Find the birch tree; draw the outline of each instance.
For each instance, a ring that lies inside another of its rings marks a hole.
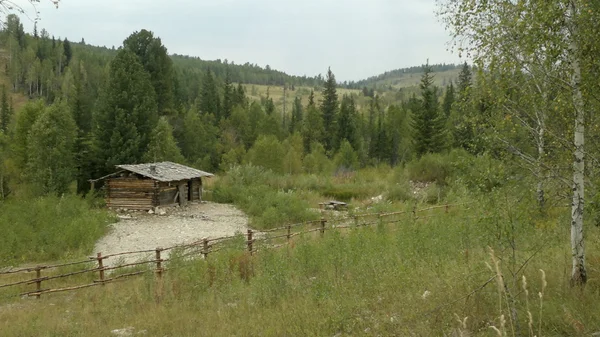
[[[593,72],[593,63],[586,52],[595,48],[595,38],[591,33],[598,19],[593,7],[599,6],[592,0],[559,0],[555,1],[537,0],[439,0],[440,16],[452,33],[455,48],[460,53],[472,58],[481,70],[496,69],[500,72],[515,68],[514,47],[518,47],[518,51],[531,56],[517,61],[520,69],[535,68],[539,70],[540,81],[548,85],[555,85],[564,92],[569,104],[564,105],[573,128],[573,143],[562,145],[563,150],[570,152],[573,158],[571,177],[572,198],[571,213],[571,235],[572,263],[571,284],[576,285],[586,284],[587,276],[585,264],[584,226],[585,129],[586,117],[590,116],[590,94],[596,84],[581,75]],[[544,118],[544,122],[549,122],[547,113]]]

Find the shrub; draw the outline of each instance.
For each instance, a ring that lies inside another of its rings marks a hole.
[[[95,243],[106,231],[107,225],[116,219],[106,210],[92,209],[86,200],[74,195],[66,195],[62,197],[50,196],[29,200],[12,199],[0,204],[0,256],[0,267],[12,263],[19,263],[29,261],[46,261],[59,259],[81,253],[86,254],[90,253]]]
[[[441,185],[446,184],[452,170],[452,165],[448,157],[440,154],[426,154],[419,159],[408,163],[406,169],[410,180],[420,182],[435,182]]]
[[[213,190],[213,198],[215,202],[234,203],[249,215],[253,227],[260,229],[272,228],[286,223],[317,219],[317,214],[309,210],[310,204],[297,193],[292,190],[286,192],[276,187],[279,182],[284,183],[281,178],[270,171],[256,166],[247,165],[232,168],[228,174],[217,182]]]

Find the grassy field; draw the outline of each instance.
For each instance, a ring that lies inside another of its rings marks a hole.
[[[429,158],[394,169],[383,167],[364,170],[345,177],[325,175],[279,176],[244,166],[231,178],[221,178],[210,187],[222,195],[241,194],[234,202],[244,208],[245,197],[266,192],[265,200],[256,200],[259,209],[267,209],[286,194],[284,201],[288,208],[278,207],[291,220],[303,216],[294,205],[308,207],[329,198],[326,194],[344,193],[350,203],[350,213],[404,210],[427,207],[433,204],[461,204],[446,211],[429,210],[415,218],[410,211],[396,222],[385,225],[326,232],[324,236],[299,237],[289,248],[263,249],[253,257],[246,256],[242,237],[230,247],[213,254],[206,260],[173,259],[160,286],[152,275],[88,290],[45,296],[38,300],[0,300],[0,325],[5,336],[107,336],[115,329],[127,328],[151,336],[444,336],[588,336],[600,330],[600,270],[600,230],[596,227],[586,227],[588,285],[582,289],[569,287],[570,270],[569,215],[568,201],[557,201],[543,214],[536,209],[529,181],[509,169],[497,169],[494,175],[488,174],[490,160],[451,156]],[[256,209],[253,218],[262,219],[266,216]],[[371,198],[383,194],[383,200],[376,204]],[[159,302],[155,296],[159,290],[163,294]],[[266,228],[273,227],[271,223],[261,222]]]
[[[397,103],[409,97],[413,92],[418,94],[418,88],[422,74],[416,73],[414,74],[403,74],[399,76],[377,82],[377,92],[382,98],[386,104]],[[277,107],[278,111],[283,111],[284,101],[284,91],[282,86],[268,86],[264,85],[244,84],[245,90],[249,98],[260,102],[261,97],[267,97],[267,91]],[[301,97],[303,106],[308,105],[308,98],[311,90],[315,91],[315,103],[320,104],[322,94],[320,88],[302,87],[296,87],[295,90],[286,90],[286,110],[288,114],[291,113],[293,102],[295,97]],[[440,87],[444,87],[452,81],[456,81],[460,72],[460,68],[436,73],[435,74],[434,84]],[[358,98],[356,104],[365,109],[370,101],[362,95],[362,90],[358,90],[339,88],[337,90],[339,96],[355,94]]]

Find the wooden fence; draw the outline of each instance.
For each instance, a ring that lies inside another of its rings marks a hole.
[[[0,271],[0,298],[21,297],[41,297],[41,295],[74,290],[103,285],[135,276],[153,272],[156,276],[157,281],[161,281],[169,262],[168,254],[174,250],[178,250],[181,257],[190,258],[202,258],[207,259],[209,255],[225,248],[227,244],[234,242],[238,235],[215,238],[205,238],[191,243],[164,248],[116,253],[107,255],[100,253],[83,260],[50,265],[41,265],[30,267]],[[468,204],[450,204],[406,211],[386,213],[373,213],[326,219],[322,219],[287,225],[259,232],[248,229],[243,240],[248,254],[252,255],[263,249],[272,249],[289,245],[295,237],[317,232],[319,236],[323,236],[326,231],[347,229],[365,226],[389,224],[404,221],[421,219],[443,215],[451,208]],[[78,275],[77,281],[81,282],[82,278],[90,280],[85,283],[53,288],[47,285],[53,280],[72,279]],[[120,263],[112,266],[104,262],[108,259],[118,259],[122,257],[145,254],[145,258],[129,263]],[[418,215],[426,211],[442,210],[441,214]],[[2,292],[8,289],[15,290],[2,297]],[[3,284],[3,279],[10,281]],[[408,219],[402,215],[410,215]],[[73,268],[77,270],[67,271]]]

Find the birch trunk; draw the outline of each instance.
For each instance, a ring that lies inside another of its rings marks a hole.
[[[573,194],[571,224],[572,271],[571,282],[572,285],[582,285],[586,283],[587,279],[587,275],[585,265],[585,251],[583,227],[584,219],[584,185],[585,155],[584,148],[585,140],[584,136],[585,130],[585,110],[583,98],[581,90],[581,66],[579,60],[579,48],[576,38],[578,34],[577,25],[575,21],[577,17],[578,9],[574,1],[571,0],[569,14],[571,37],[570,48],[572,73],[571,78],[571,84],[573,92],[573,104],[575,111],[574,150],[573,175]]]
[[[541,211],[543,211],[545,205],[544,184],[543,164],[545,153],[545,143],[544,139],[545,129],[545,121],[546,117],[544,112],[540,112],[538,115],[537,136],[538,150],[538,155],[536,171],[538,180],[537,187],[537,197],[538,205]]]

